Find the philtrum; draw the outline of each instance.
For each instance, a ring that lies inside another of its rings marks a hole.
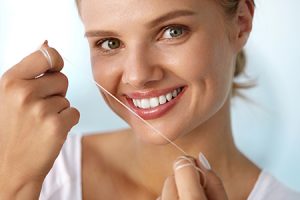
[[[93,79],[86,77],[86,79],[91,81],[92,83],[97,85],[100,89],[114,99],[119,103],[131,113],[140,120],[147,126],[157,134],[159,135],[167,141],[182,153],[183,153],[184,156],[181,156],[180,158],[189,162],[190,162],[190,164],[186,164],[179,166],[178,170],[179,169],[183,167],[190,166],[192,165],[194,168],[202,174],[204,178],[202,186],[203,184],[204,188],[206,184],[206,178],[204,173],[200,168],[195,165],[195,163],[191,158],[185,151],[172,141],[166,136],[158,130],[147,121],[145,120],[140,116],[136,113],[129,107],[112,94],[108,91],[101,85],[98,83]],[[41,48],[40,51],[41,51],[51,67],[52,69],[52,60],[50,55],[46,48]],[[64,60],[68,62],[69,64],[74,65],[71,61],[63,56],[62,56]]]

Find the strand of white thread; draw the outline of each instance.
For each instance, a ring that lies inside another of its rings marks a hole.
[[[185,151],[167,137],[153,126],[148,122],[141,117],[125,104],[112,94],[108,91],[102,86],[93,79],[88,78],[88,80],[92,81],[92,83],[97,85],[100,89],[106,93],[114,99],[119,103],[131,113],[139,119],[146,125],[150,128],[157,134],[158,134],[172,145],[180,151],[185,155],[188,155]],[[71,61],[70,63],[70,60],[63,57],[64,59],[72,65],[73,65]]]
[[[44,56],[47,60],[50,66],[50,68],[53,68],[53,65],[51,57],[48,51],[46,50],[48,49],[40,48],[39,51],[41,51]]]

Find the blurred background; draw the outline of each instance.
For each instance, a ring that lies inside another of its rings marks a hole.
[[[233,126],[236,143],[244,153],[260,166],[266,169],[283,182],[293,188],[300,191],[300,119],[299,115],[300,109],[300,67],[299,63],[300,53],[300,15],[299,11],[300,5],[300,0],[255,0],[257,5],[254,23],[253,32],[246,48],[248,60],[247,74],[256,80],[258,86],[243,93],[256,103],[251,103],[236,97],[232,102],[232,110]],[[74,0],[0,0],[0,75],[10,67],[31,52],[39,48],[45,39],[49,39],[49,44],[59,50],[66,60],[64,71],[69,78],[70,85],[68,95],[71,103],[81,111],[81,121],[72,131],[77,134],[106,131],[128,126],[113,113],[105,104],[96,87],[91,81],[91,73],[88,44],[84,37],[84,31],[76,10]]]

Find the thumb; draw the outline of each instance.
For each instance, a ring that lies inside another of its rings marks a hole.
[[[199,166],[203,171],[206,179],[206,183],[204,186],[205,192],[208,199],[209,200],[228,200],[228,198],[222,181],[221,180],[211,168],[211,167],[208,161],[205,156],[201,153],[200,153],[198,158],[197,163]]]

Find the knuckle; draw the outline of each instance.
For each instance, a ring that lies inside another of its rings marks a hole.
[[[68,78],[65,74],[61,73],[60,73],[62,80],[66,83],[64,84],[68,84]]]
[[[7,89],[11,88],[12,84],[13,86],[15,82],[15,79],[12,78],[9,72],[5,72],[2,76],[0,81],[0,85],[3,90],[7,90]]]
[[[74,109],[74,114],[77,120],[77,124],[80,118],[80,112],[76,109]]]
[[[46,108],[44,107],[46,107],[45,103],[41,102],[37,102],[34,107],[33,109],[34,117],[35,115],[38,119],[42,120],[46,117],[47,113]]]
[[[18,90],[16,90],[16,94],[15,95],[17,103],[22,106],[28,104],[31,100],[33,96],[34,92],[31,88],[27,86],[27,87],[25,86],[23,87],[18,88]]]
[[[70,105],[70,101],[66,98],[64,98],[64,101],[65,107],[69,108],[71,104]]]
[[[54,115],[56,116],[52,116],[47,120],[48,122],[48,127],[49,125],[48,129],[51,133],[55,135],[60,133],[62,129],[61,121],[58,116]]]
[[[61,73],[58,73],[59,78],[63,87],[66,89],[68,88],[69,82],[69,81],[66,75],[60,72]]]
[[[76,125],[79,121],[80,117],[80,113],[76,108],[72,108],[71,111],[72,111],[72,115],[74,118],[74,122]]]

